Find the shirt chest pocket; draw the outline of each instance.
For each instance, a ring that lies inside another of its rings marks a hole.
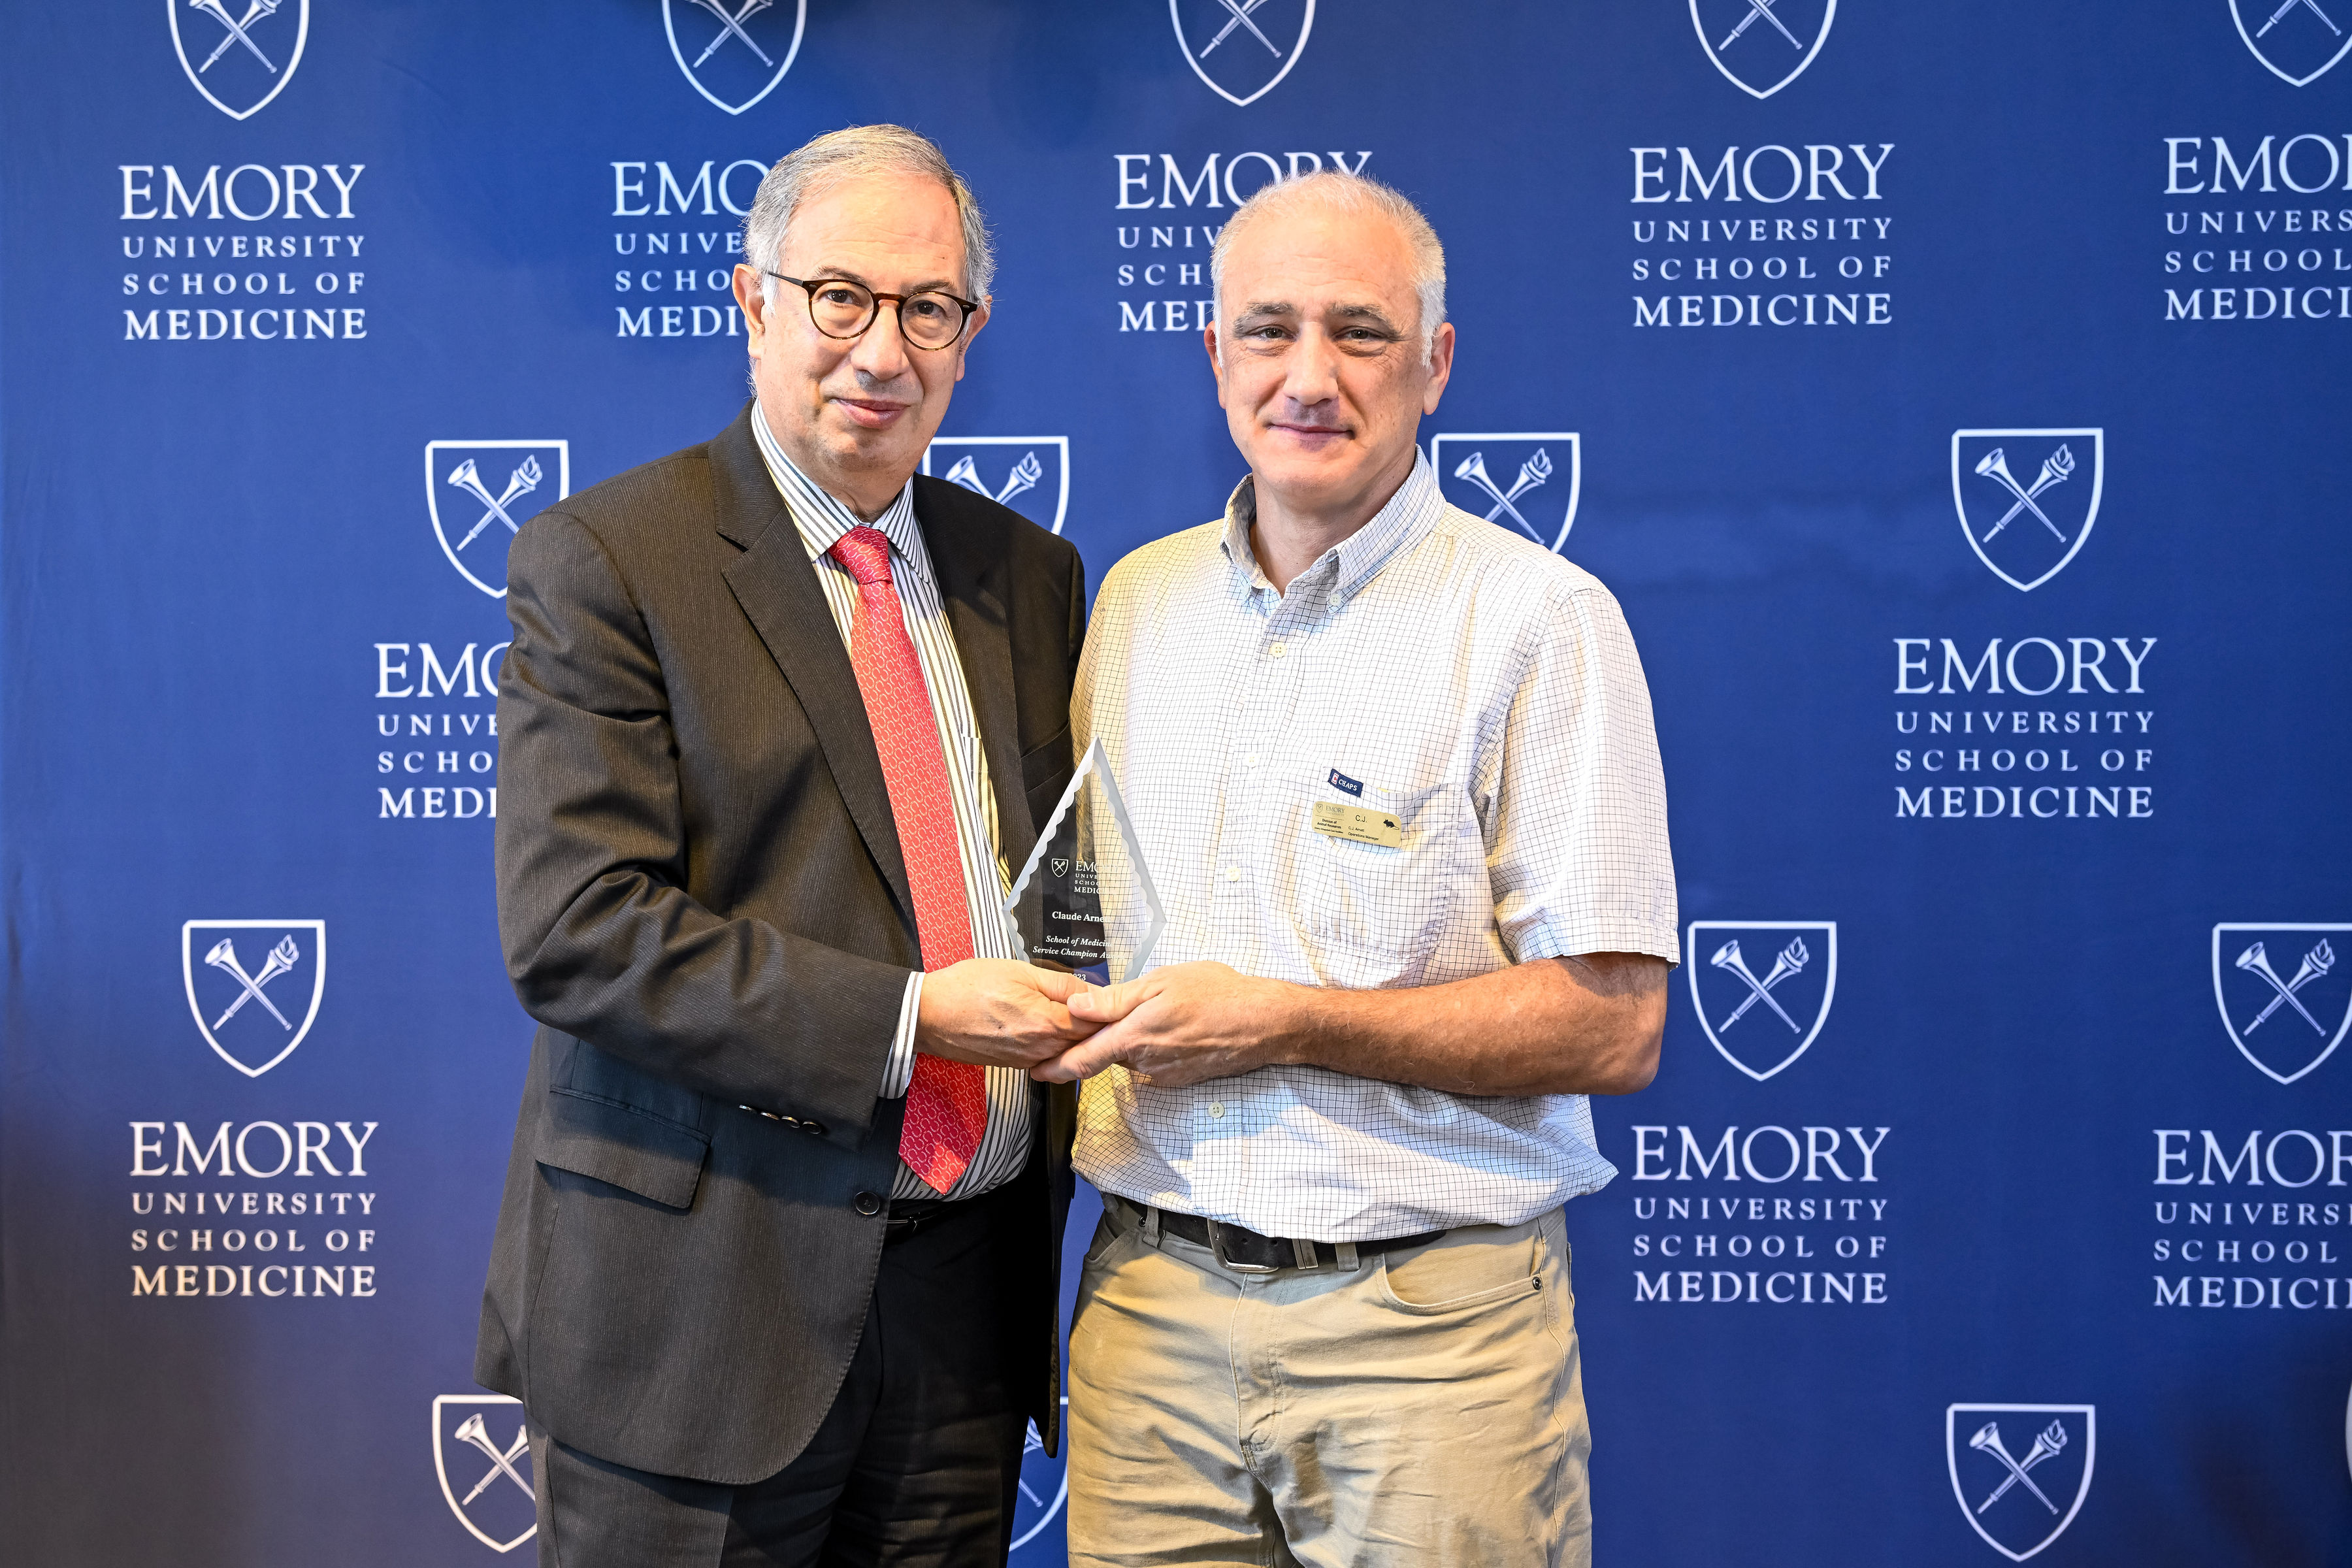
[[[1323,983],[1356,988],[1417,984],[1442,931],[1477,887],[1484,857],[1466,787],[1440,781],[1366,793],[1360,803],[1325,784],[1302,793],[1294,830],[1298,869],[1297,921]],[[1314,805],[1330,800],[1360,805],[1397,822],[1401,842],[1393,846],[1364,842],[1315,830]]]

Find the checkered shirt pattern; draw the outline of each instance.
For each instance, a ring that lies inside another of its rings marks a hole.
[[[849,531],[866,525],[879,530],[891,542],[892,575],[930,699],[947,765],[973,953],[981,957],[1013,958],[1014,949],[1001,907],[1011,882],[996,837],[996,802],[973,710],[940,593],[914,512],[911,479],[880,518],[868,525],[796,468],[773,437],[763,412],[756,408],[751,422],[757,444],[801,538],[845,647],[850,647],[858,598],[857,586],[848,571],[826,553]],[[942,1194],[901,1163],[891,1196],[902,1199],[974,1197],[1018,1176],[1026,1163],[1034,1134],[1032,1084],[1018,1069],[987,1068],[988,1122],[977,1153],[950,1190]],[[914,1032],[923,975],[919,970],[910,976],[879,1095],[903,1098],[915,1070]]]
[[[1152,967],[1212,958],[1255,975],[1347,989],[1433,985],[1544,957],[1620,951],[1677,958],[1677,918],[1663,784],[1645,678],[1618,605],[1599,581],[1570,563],[1445,502],[1425,458],[1381,512],[1277,594],[1251,552],[1252,480],[1236,489],[1224,520],[1160,540],[1125,558],[1101,584],[1074,700],[1075,747],[1102,739],[1169,916]],[[1584,1096],[1468,1097],[1302,1067],[1272,1068],[1178,1089],[1144,1085],[1116,1067],[1085,1085],[1076,1163],[1091,1182],[1130,1199],[1287,1237],[1356,1242],[1473,1223],[1519,1224],[1610,1181]],[[1402,847],[1349,842],[1311,829],[1315,803],[1370,805],[1399,818]]]

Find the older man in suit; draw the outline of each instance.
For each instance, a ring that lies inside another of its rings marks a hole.
[[[1083,627],[1083,568],[1073,548],[981,495],[915,474],[987,314],[992,257],[976,203],[935,145],[907,130],[877,125],[822,136],[777,163],[755,198],[734,288],[747,322],[756,397],[719,436],[577,494],[530,521],[512,545],[498,863],[501,937],[518,996],[539,1022],[485,1299],[476,1375],[523,1401],[532,1433],[541,1563],[572,1568],[733,1563],[967,1563],[1003,1561],[1027,1423],[1057,1438],[1056,1283],[1073,1105],[1024,1074],[1090,1032],[1065,1010],[1070,980],[1013,961],[999,902],[1071,771],[1067,709]]]

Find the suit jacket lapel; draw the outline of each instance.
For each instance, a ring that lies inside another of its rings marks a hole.
[[[925,483],[917,481],[916,513],[939,580],[982,740],[996,805],[1000,850],[1008,864],[1018,868],[1034,846],[1034,829],[1029,816],[1021,763],[1009,622],[1007,553],[987,528],[949,523],[929,499]]]
[[[767,470],[749,426],[755,404],[709,446],[719,531],[744,551],[723,574],[734,596],[772,655],[815,732],[840,795],[910,926],[914,907],[879,758],[847,653],[800,536]]]

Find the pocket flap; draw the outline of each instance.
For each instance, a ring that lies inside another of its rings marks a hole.
[[[708,1141],[694,1131],[617,1102],[559,1088],[551,1089],[547,1116],[541,1124],[533,1154],[540,1163],[613,1184],[676,1210],[690,1208],[709,1148]]]

